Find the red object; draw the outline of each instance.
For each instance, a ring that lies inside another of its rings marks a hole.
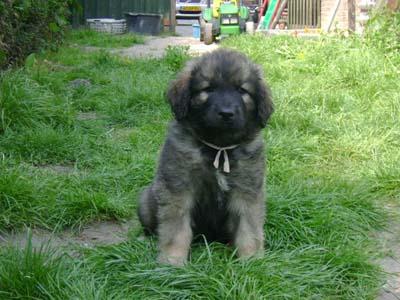
[[[269,3],[269,0],[263,0],[263,3],[259,12],[259,20],[261,20],[261,17],[264,16]]]

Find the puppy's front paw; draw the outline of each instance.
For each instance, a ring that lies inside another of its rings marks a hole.
[[[185,265],[187,261],[186,257],[180,256],[171,256],[164,254],[159,254],[158,259],[159,264],[170,265],[179,267],[183,267]]]
[[[237,250],[238,252],[238,257],[242,259],[253,258],[262,258],[264,255],[264,247],[258,243],[250,243],[246,245],[240,245]]]
[[[253,259],[260,259],[264,257],[264,249],[258,249],[257,251],[247,252],[242,252],[242,250],[240,254],[238,250],[238,256],[240,260]]]

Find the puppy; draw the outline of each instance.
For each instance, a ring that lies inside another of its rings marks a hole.
[[[261,70],[242,54],[231,50],[220,49],[204,55],[190,62],[170,86],[167,96],[176,120],[171,122],[165,143],[162,150],[156,175],[152,183],[142,192],[138,210],[139,219],[147,234],[159,234],[159,262],[179,266],[185,264],[193,237],[203,234],[208,240],[234,244],[239,257],[246,257],[263,254],[264,234],[263,230],[265,211],[264,176],[265,158],[261,129],[265,127],[273,109],[270,90],[265,84]]]

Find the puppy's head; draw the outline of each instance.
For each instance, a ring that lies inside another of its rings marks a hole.
[[[192,127],[200,137],[212,142],[216,140],[218,144],[230,144],[238,142],[245,136],[266,126],[267,121],[273,110],[270,91],[264,82],[261,70],[245,56],[235,51],[221,49],[204,55],[198,59],[191,61],[172,83],[169,89],[167,96],[177,121],[184,121]]]

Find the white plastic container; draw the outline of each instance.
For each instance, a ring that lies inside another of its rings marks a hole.
[[[126,32],[126,20],[122,19],[119,20],[110,18],[101,18],[97,19],[87,19],[86,21],[89,26],[89,28],[98,32],[103,32],[113,34],[122,34]]]

